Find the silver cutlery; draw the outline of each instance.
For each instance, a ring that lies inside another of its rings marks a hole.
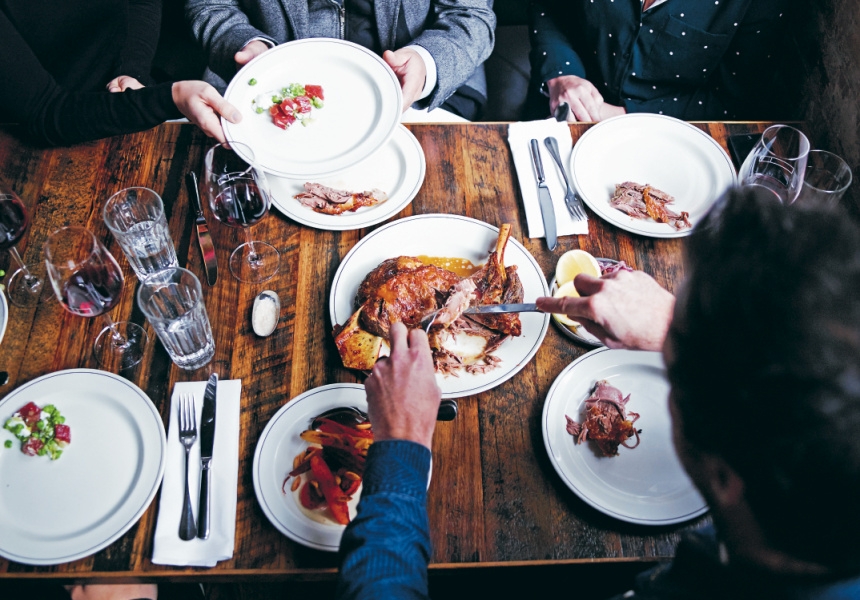
[[[470,307],[464,311],[464,314],[497,314],[508,313],[531,312],[542,312],[537,307],[535,303],[508,303],[506,304],[484,305]]]
[[[550,251],[554,250],[557,244],[557,231],[552,200],[546,181],[537,139],[530,139],[530,149],[537,179],[538,193],[538,198],[541,211],[545,234],[548,248]]]
[[[185,450],[185,491],[179,529],[179,537],[183,540],[190,540],[195,538],[197,534],[197,529],[190,499],[189,482],[189,459],[190,449],[197,437],[196,410],[193,396],[186,394],[182,394],[179,399],[179,439]]]
[[[562,162],[557,141],[555,138],[550,136],[544,139],[544,143],[552,156],[560,171],[566,187],[566,191],[564,199],[569,213],[575,222],[587,220],[581,201],[571,187],[566,170]]]
[[[197,538],[208,539],[210,531],[210,503],[211,469],[214,445],[216,402],[218,375],[213,372],[208,380],[205,391],[201,419],[200,434],[201,456],[201,479],[198,503],[198,527]]]

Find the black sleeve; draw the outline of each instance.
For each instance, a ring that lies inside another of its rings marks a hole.
[[[145,85],[152,83],[150,75],[152,63],[157,47],[159,37],[162,12],[162,0],[128,0],[128,25],[127,34],[121,55],[121,64],[120,71],[114,76],[127,75],[135,78]]]
[[[24,124],[29,134],[50,145],[67,145],[89,140],[148,129],[168,119],[182,117],[172,100],[171,83],[160,84],[139,90],[120,93],[98,92],[80,92],[62,89],[45,69],[4,13],[0,10],[0,81],[4,82],[0,95],[0,114],[4,119]]]

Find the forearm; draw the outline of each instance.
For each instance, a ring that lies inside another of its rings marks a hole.
[[[369,450],[361,497],[357,515],[344,532],[340,550],[342,559],[338,582],[337,598],[428,598],[427,567],[431,553],[426,508],[426,488],[431,452],[421,444],[400,440],[376,442]]]
[[[564,75],[572,75],[586,79],[585,68],[580,58],[573,48],[571,41],[559,27],[559,23],[569,23],[574,17],[570,5],[546,4],[538,0],[532,0],[529,5],[530,61],[533,75],[532,80],[540,84],[545,83],[551,79]]]
[[[435,21],[431,15],[426,28],[410,43],[424,47],[435,60],[437,71],[437,85],[429,97],[430,108],[436,108],[455,92],[490,55],[494,44],[494,35],[496,19],[490,3],[486,0],[437,0],[432,3],[431,9],[435,14]]]
[[[114,76],[126,75],[133,77],[145,84],[150,83],[150,75],[152,63],[157,48],[160,31],[162,8],[162,0],[129,0],[128,9],[128,26],[121,57],[122,63]]]

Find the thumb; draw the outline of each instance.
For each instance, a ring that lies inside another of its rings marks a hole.
[[[239,123],[242,119],[242,115],[238,110],[218,93],[215,89],[210,87],[206,91],[204,98],[215,111],[231,123]]]
[[[387,49],[383,54],[382,58],[392,69],[396,71],[398,67],[400,67],[404,65],[406,61],[406,58],[400,56],[394,52]]]

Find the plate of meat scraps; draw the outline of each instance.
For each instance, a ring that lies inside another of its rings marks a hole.
[[[311,179],[268,176],[273,206],[288,217],[309,227],[328,230],[354,230],[374,225],[394,216],[410,204],[420,189],[425,178],[426,164],[424,152],[415,136],[400,124],[387,143],[369,157],[354,166],[334,174]]]
[[[497,304],[503,302],[534,302],[537,297],[549,295],[549,288],[539,264],[523,245],[510,235],[510,226],[496,227],[484,222],[458,215],[428,214],[401,219],[377,229],[359,241],[344,258],[333,279],[329,307],[335,340],[345,367],[363,371],[369,371],[377,358],[388,354],[384,322],[397,320],[418,327],[422,316],[444,305],[455,296],[454,290],[473,277],[480,282],[504,270],[506,277],[498,288],[499,297],[493,300],[486,296],[475,304]],[[524,368],[536,353],[548,329],[550,315],[542,313],[521,313],[499,323],[453,315],[447,325],[434,324],[430,331],[438,382],[444,398],[457,398],[482,392],[502,384]],[[501,245],[501,262],[491,258]],[[409,312],[392,318],[400,307]],[[372,304],[373,311],[364,309]]]
[[[542,429],[546,450],[555,469],[565,484],[585,502],[605,514],[627,522],[645,525],[667,525],[690,520],[707,512],[707,505],[684,470],[674,450],[668,400],[669,386],[661,353],[600,348],[585,354],[566,368],[553,383],[545,402],[542,418]]]
[[[738,180],[729,155],[714,138],[693,125],[668,116],[642,113],[623,115],[599,123],[586,131],[574,146],[570,160],[572,184],[587,205],[603,219],[629,232],[653,238],[674,238],[688,235],[714,202]]]

